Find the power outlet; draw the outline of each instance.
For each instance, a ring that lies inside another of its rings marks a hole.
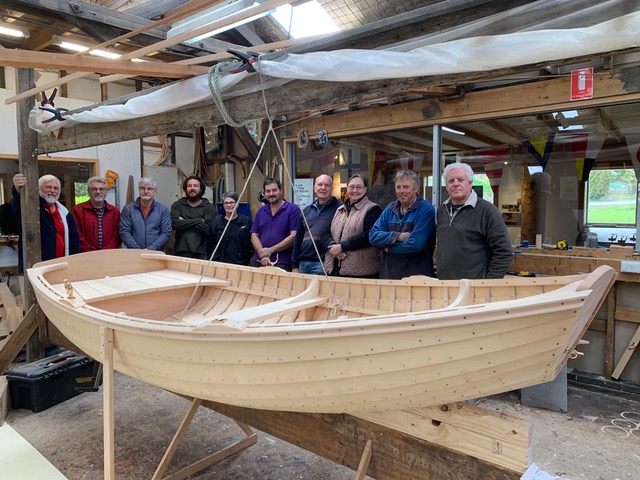
[[[623,261],[625,260],[621,261],[621,266],[620,271],[624,273],[635,273],[640,274],[640,261]]]

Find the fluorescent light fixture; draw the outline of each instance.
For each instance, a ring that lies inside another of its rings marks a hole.
[[[258,14],[248,18],[225,26],[206,33],[197,37],[188,40],[183,43],[190,44],[195,43],[206,38],[208,38],[248,23],[271,14],[276,10],[270,10]]]
[[[0,22],[0,35],[10,36],[17,38],[25,38],[29,37],[30,33],[28,28],[17,25],[11,24],[13,23]]]
[[[228,0],[222,5],[217,5],[197,14],[172,24],[171,28],[167,33],[167,39],[176,35],[193,30],[211,23],[215,21],[250,7],[254,5],[254,0]]]
[[[450,132],[455,134],[464,136],[465,134],[465,133],[448,127],[444,126],[443,125],[442,130]]]
[[[53,35],[52,38],[52,43],[64,49],[79,52],[84,52],[89,50],[92,46],[76,41],[70,41],[64,37]],[[117,59],[123,56],[112,49],[95,49],[89,52],[89,53],[93,55],[111,59]]]

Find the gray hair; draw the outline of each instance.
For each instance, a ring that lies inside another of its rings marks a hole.
[[[58,183],[58,187],[61,188],[61,184],[59,178],[53,175],[49,174],[45,174],[39,178],[38,183],[39,189],[41,189],[44,184],[54,180]]]
[[[412,170],[404,169],[406,170],[401,170],[396,173],[395,177],[394,182],[396,182],[401,179],[406,178],[410,178],[413,182],[416,189],[420,187],[419,179],[417,173]]]
[[[87,187],[88,187],[93,183],[100,183],[104,185],[105,187],[107,186],[107,182],[106,181],[103,177],[97,176],[93,176],[87,180]]]
[[[347,185],[354,179],[358,179],[358,178],[362,181],[365,188],[368,187],[368,183],[367,178],[359,174],[353,174],[348,180]]]
[[[151,177],[143,177],[139,180],[138,185],[139,186],[143,184],[147,185],[151,185],[154,189],[157,189],[157,182]]]
[[[222,199],[223,203],[225,198],[230,198],[234,200],[236,202],[238,202],[239,197],[237,193],[234,191],[229,191],[222,194]]]
[[[463,168],[465,172],[468,180],[472,182],[474,177],[474,173],[472,169],[468,164],[464,163],[451,163],[445,167],[443,173],[443,177],[446,183],[447,174],[452,170]]]

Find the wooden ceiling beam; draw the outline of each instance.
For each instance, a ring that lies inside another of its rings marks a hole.
[[[92,3],[82,1],[76,2],[71,1],[63,2],[56,0],[0,0],[0,7],[4,7],[9,9],[43,17],[60,19],[79,27],[90,25],[94,26],[99,24],[122,31],[135,31],[144,28],[144,33],[156,39],[165,37],[165,30],[158,29],[158,24],[150,28],[146,28],[149,24],[148,20],[114,10]]]
[[[594,99],[571,102],[568,98],[571,78],[567,77],[554,78],[539,82],[468,93],[461,99],[442,102],[432,99],[378,108],[373,116],[370,110],[361,110],[302,120],[286,127],[284,135],[294,137],[301,128],[311,131],[324,130],[335,136],[424,127],[431,125],[485,120],[517,115],[536,114],[542,112],[594,107],[640,100],[640,66],[631,66],[608,72],[598,72],[594,77]],[[293,81],[265,92],[267,106],[272,117],[306,110],[317,111],[326,110],[340,105],[345,106],[354,101],[362,101],[416,88],[432,85],[459,83],[524,71],[531,71],[531,65],[508,71],[482,72],[472,74],[342,83],[303,81]],[[110,123],[80,124],[64,129],[61,138],[41,137],[40,144],[43,154],[140,138],[157,134],[187,130],[206,125],[218,125],[224,123],[220,114],[210,103],[202,103],[193,107],[137,119]],[[249,120],[264,116],[262,92],[254,93],[229,99],[224,103],[227,109],[237,121]]]
[[[505,123],[501,121],[497,120],[491,120],[486,122],[487,125],[493,128],[499,132],[511,137],[519,142],[525,140],[530,137],[528,134],[521,132],[511,127]]]
[[[589,109],[588,111],[596,118],[601,122],[604,127],[609,133],[609,135],[613,137],[616,142],[621,143],[625,140],[625,136],[618,127],[611,117],[605,112],[601,109]]]
[[[125,73],[129,76],[156,76],[172,78],[184,78],[196,75],[207,73],[208,67],[176,65],[156,62],[132,62],[128,60],[106,59],[90,55],[78,56],[72,55],[9,49],[5,49],[0,57],[0,65],[18,68],[38,68],[58,70],[67,70],[96,73]]]
[[[317,35],[319,36],[308,37],[297,39],[290,39],[267,44],[239,48],[238,50],[243,52],[249,50],[259,53],[262,52],[267,52],[288,47],[293,45],[297,45],[314,40],[319,37],[324,37],[327,35]],[[225,52],[195,57],[166,64],[177,65],[197,65],[205,63],[211,63],[232,58],[237,58],[228,52]],[[110,75],[100,79],[100,83],[107,83],[122,80],[130,77],[126,75]]]
[[[160,20],[101,43],[91,48],[89,51],[109,46],[121,41],[131,38],[140,33],[148,31],[158,26],[177,21],[188,17],[211,6],[222,2],[223,0],[192,0],[171,12]],[[51,89],[77,79],[83,78],[91,74],[81,72],[77,72],[54,81],[51,81],[34,89],[28,90],[5,100],[6,105],[37,94],[41,91]],[[0,7],[4,1],[0,0]],[[134,59],[140,57],[130,57]]]

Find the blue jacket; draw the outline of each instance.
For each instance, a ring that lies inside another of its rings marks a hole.
[[[120,236],[123,243],[128,249],[138,249],[163,250],[171,237],[172,229],[172,224],[168,208],[162,204],[154,200],[146,220],[140,207],[140,197],[133,202],[126,205],[121,212],[120,223]]]
[[[40,224],[41,246],[41,259],[42,261],[56,258],[56,231],[53,217],[45,211],[45,200],[39,196],[40,206]],[[59,203],[57,203],[60,213],[67,225],[68,231],[68,236],[65,249],[70,254],[80,253],[80,241],[76,223],[71,212]],[[12,191],[11,209],[16,219],[20,220],[21,216],[20,195],[13,186]],[[18,226],[20,237],[18,252],[19,266],[19,271],[23,272],[23,261],[22,242],[21,221],[18,221]]]
[[[413,275],[421,275],[434,276],[433,255],[435,244],[435,234],[436,228],[434,207],[418,194],[417,199],[405,214],[401,217],[399,200],[397,200],[388,205],[369,233],[370,245],[383,250],[380,273],[380,278],[393,279],[399,279]],[[396,241],[401,232],[410,232],[410,236],[402,242]]]
[[[297,231],[294,241],[292,259],[293,268],[298,268],[301,261],[324,262],[325,248],[321,240],[323,235],[329,231],[332,220],[337,209],[341,203],[334,197],[332,197],[322,205],[319,205],[317,198],[311,205],[308,205],[303,211],[309,225],[309,229],[307,229],[302,214],[298,219]],[[314,242],[322,258],[319,259],[313,244]]]

